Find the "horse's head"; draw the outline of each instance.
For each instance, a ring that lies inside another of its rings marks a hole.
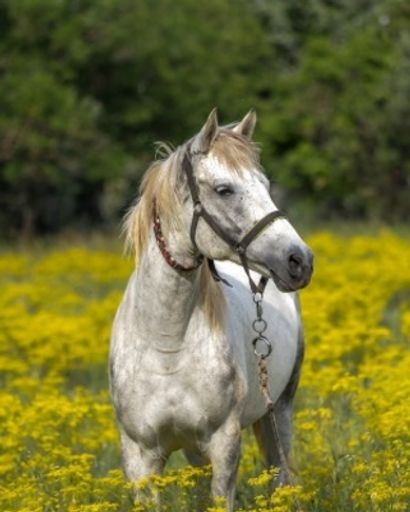
[[[187,149],[190,171],[193,177],[194,185],[189,186],[190,192],[187,196],[183,216],[187,228],[192,230],[191,223],[195,215],[192,186],[196,189],[201,206],[197,206],[197,210],[203,207],[212,219],[211,226],[204,217],[199,217],[194,236],[194,241],[200,253],[211,259],[232,261],[241,264],[240,255],[235,247],[265,216],[278,210],[269,193],[269,182],[259,165],[258,152],[251,140],[256,121],[256,113],[250,111],[238,125],[219,129],[216,111],[212,111],[201,131],[190,142]],[[311,278],[313,266],[313,254],[286,218],[273,215],[268,222],[254,233],[246,248],[248,266],[266,276],[272,276],[279,289],[283,291],[294,291],[307,285]],[[212,223],[216,224],[218,229],[213,228]]]

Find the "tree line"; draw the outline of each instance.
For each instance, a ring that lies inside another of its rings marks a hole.
[[[206,0],[120,0],[0,0],[0,234],[32,234],[58,231],[67,226],[115,224],[136,193],[138,182],[154,155],[153,142],[160,139],[177,145],[197,131],[212,107],[217,106],[222,123],[240,119],[252,106],[257,110],[260,122],[255,136],[262,146],[262,162],[271,179],[286,191],[285,203],[318,217],[381,218],[392,221],[409,219],[409,168],[408,157],[410,70],[409,4],[403,0]]]

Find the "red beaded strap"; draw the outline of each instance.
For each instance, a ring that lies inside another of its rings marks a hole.
[[[195,265],[191,267],[186,267],[177,262],[170,253],[166,245],[162,231],[161,226],[160,218],[158,214],[155,201],[154,203],[153,208],[153,225],[155,237],[156,240],[161,253],[167,263],[173,268],[179,271],[191,271],[196,269],[202,264],[203,260],[203,256],[201,254]]]

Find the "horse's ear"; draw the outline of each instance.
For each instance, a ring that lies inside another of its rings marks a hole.
[[[214,108],[209,115],[206,122],[198,134],[194,139],[192,144],[192,148],[193,152],[207,153],[209,150],[216,137],[218,128],[217,110],[218,109]]]
[[[252,138],[255,128],[257,120],[257,114],[252,108],[244,117],[241,122],[236,125],[233,129],[234,132],[244,136],[250,140]]]

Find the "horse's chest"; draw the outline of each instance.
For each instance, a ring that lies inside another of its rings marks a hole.
[[[174,359],[170,356],[155,354],[155,364],[148,355],[142,363],[137,373],[132,392],[128,394],[128,402],[127,411],[123,420],[135,436],[141,439],[147,444],[156,443],[160,440],[174,449],[191,442],[195,444],[209,435],[225,422],[226,417],[243,396],[241,379],[233,364],[221,358],[210,357],[206,359],[189,355]]]

